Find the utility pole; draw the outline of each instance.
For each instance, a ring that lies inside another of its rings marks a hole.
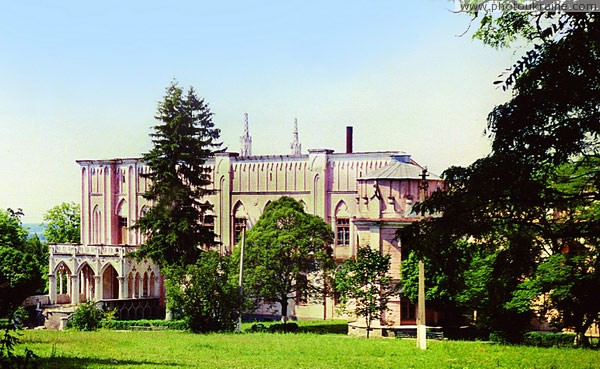
[[[243,281],[244,263],[245,241],[246,227],[244,223],[242,230],[242,233],[240,255],[239,277],[238,284],[238,292],[240,299],[239,314],[238,321],[236,329],[236,333],[241,333],[241,329],[243,308]]]
[[[425,302],[425,288],[424,265],[423,260],[419,260],[418,265],[418,303],[417,326],[417,348],[424,350],[427,350],[426,339],[426,325]],[[425,195],[428,188],[428,183],[426,178],[428,175],[427,168],[424,168],[421,174],[420,195],[420,202],[422,203],[425,199]],[[421,219],[423,219],[425,215],[425,210],[421,210]]]

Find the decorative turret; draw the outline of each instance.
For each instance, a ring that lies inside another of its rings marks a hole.
[[[301,143],[299,142],[298,131],[298,127],[297,118],[295,118],[294,122],[293,141],[291,144],[291,154],[294,155],[301,155]]]
[[[251,152],[252,140],[251,136],[249,135],[248,118],[248,113],[245,113],[244,117],[244,123],[243,134],[240,138],[241,147],[240,152],[240,156],[242,157],[246,157],[251,156]]]

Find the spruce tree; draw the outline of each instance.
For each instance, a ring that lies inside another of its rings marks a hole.
[[[211,182],[211,169],[206,164],[208,158],[220,151],[220,130],[215,128],[210,109],[203,99],[197,97],[194,89],[190,87],[187,93],[174,80],[167,88],[163,101],[159,102],[156,118],[159,122],[150,134],[154,146],[149,152],[143,155],[143,160],[150,167],[150,172],[144,176],[150,181],[150,188],[144,195],[153,205],[149,211],[138,220],[135,227],[148,236],[146,243],[140,246],[137,256],[150,258],[162,267],[190,265],[196,261],[202,248],[207,248],[214,244],[215,235],[213,229],[203,226],[202,221],[206,213],[212,206],[202,198],[211,193],[208,187]]]

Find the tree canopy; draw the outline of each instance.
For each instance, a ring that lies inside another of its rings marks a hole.
[[[390,297],[399,295],[400,285],[394,282],[389,273],[391,258],[390,254],[384,255],[378,250],[374,250],[369,247],[360,247],[357,251],[356,259],[346,260],[342,266],[335,274],[335,286],[343,304],[350,307],[351,311],[358,316],[365,318],[367,334],[368,339],[373,320],[381,319],[386,310]]]
[[[36,254],[30,252],[30,245],[27,239],[27,232],[22,226],[20,217],[23,213],[20,210],[16,211],[9,209],[6,211],[0,209],[0,317],[5,317],[12,313],[23,301],[27,297],[35,293],[42,285],[42,280],[40,264],[36,258]]]
[[[233,331],[240,312],[242,303],[237,286],[233,281],[232,270],[236,270],[235,265],[231,263],[228,256],[222,256],[214,251],[205,251],[199,256],[199,260],[194,264],[171,270],[167,283],[169,308],[175,311],[181,311],[188,326],[194,332]]]
[[[333,265],[331,245],[333,238],[333,234],[328,224],[320,217],[306,213],[301,203],[289,197],[283,197],[269,204],[257,222],[247,233],[244,260],[244,291],[248,297],[273,301],[281,304],[283,319],[287,321],[287,311],[289,300],[297,295],[306,297],[324,293],[323,272],[329,270]],[[234,260],[239,261],[240,248],[236,248]]]
[[[598,320],[598,306],[589,303],[584,286],[591,287],[598,281],[598,240],[600,221],[598,214],[600,145],[600,25],[597,13],[525,13],[507,12],[500,15],[475,13],[482,21],[475,35],[494,47],[507,46],[521,35],[532,43],[531,49],[496,83],[513,92],[510,100],[494,108],[488,118],[487,131],[493,141],[491,154],[466,167],[451,167],[443,173],[447,188],[414,208],[442,212],[443,216],[414,224],[401,231],[402,242],[457,282],[456,303],[477,310],[480,324],[490,329],[503,331],[514,338],[528,325],[530,309],[526,308],[525,297],[532,298],[527,307],[533,306],[533,295],[546,296],[546,311],[552,307],[558,309],[561,319],[553,320],[560,327],[572,327],[581,337],[591,323]],[[457,272],[444,260],[464,260]],[[564,268],[552,269],[558,261],[564,262]],[[578,270],[588,270],[591,275],[583,276]],[[568,278],[573,282],[567,287],[563,284]]]
[[[46,226],[44,233],[46,240],[50,243],[80,243],[80,205],[73,203],[66,203],[64,202],[59,205],[55,206],[47,211],[44,215],[44,219]]]
[[[167,86],[165,98],[158,105],[158,111],[155,117],[159,122],[150,134],[154,146],[149,152],[143,155],[143,160],[150,169],[149,173],[144,175],[150,180],[150,189],[144,194],[145,198],[152,201],[153,205],[148,212],[139,219],[135,226],[148,236],[146,241],[139,249],[138,256],[150,258],[161,266],[194,264],[202,250],[215,244],[213,228],[203,226],[203,217],[212,205],[201,199],[212,192],[207,188],[211,181],[211,169],[206,165],[206,160],[220,150],[219,136],[221,131],[214,126],[211,112],[204,99],[198,98],[194,89],[190,87],[186,94],[176,81]]]

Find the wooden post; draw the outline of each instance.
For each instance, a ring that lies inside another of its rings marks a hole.
[[[243,282],[244,262],[245,240],[246,226],[245,228],[245,224],[242,229],[242,235],[240,249],[240,263],[239,270],[238,291],[240,299],[239,315],[236,329],[236,333],[241,333],[242,316],[243,310]]]
[[[425,307],[424,268],[424,264],[422,260],[419,260],[418,265],[418,305],[417,328],[417,348],[424,350],[426,350],[426,324]]]
[[[418,300],[417,323],[417,348],[424,350],[426,350],[426,325],[425,302],[425,289],[424,264],[422,260],[419,260],[418,265]],[[424,168],[421,175],[420,196],[420,200],[422,203],[425,199],[425,192],[428,187],[427,178],[427,169]],[[421,218],[425,216],[424,209],[421,213]]]

